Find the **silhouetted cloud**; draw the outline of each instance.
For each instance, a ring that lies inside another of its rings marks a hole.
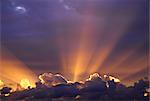
[[[63,76],[61,75],[49,73],[43,73],[40,77],[41,81],[36,83],[36,87],[23,90],[24,91],[17,91],[10,93],[9,91],[5,92],[3,89],[6,89],[4,88],[1,90],[1,98],[7,100],[40,100],[44,101],[55,100],[60,100],[58,99],[65,100],[78,100],[82,101],[89,100],[131,100],[137,100],[137,101],[141,100],[148,101],[149,99],[149,92],[148,92],[145,90],[149,88],[149,82],[147,78],[143,79],[140,80],[133,85],[128,87],[120,83],[115,82],[114,79],[111,80],[109,79],[100,78],[102,77],[97,73],[95,73],[89,76],[91,77],[84,82],[81,82],[83,83],[77,82],[67,83],[67,82]],[[9,96],[5,96],[6,93],[10,95]],[[43,84],[40,82],[44,82]]]

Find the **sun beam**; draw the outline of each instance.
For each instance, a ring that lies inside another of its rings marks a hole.
[[[13,55],[8,50],[3,48],[3,50],[1,52],[0,68],[1,72],[0,73],[0,77],[4,82],[9,83],[13,83],[13,85],[19,84],[21,80],[25,78],[29,80],[33,88],[34,85],[35,87],[35,83],[37,80],[37,78],[35,74],[25,65]],[[16,87],[15,85],[14,87]]]

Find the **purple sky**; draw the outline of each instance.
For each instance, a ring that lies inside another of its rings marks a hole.
[[[148,0],[2,0],[1,25],[2,23],[1,34],[1,44],[11,52],[31,69],[36,73],[40,73],[49,71],[54,72],[61,72],[60,56],[60,52],[68,47],[68,44],[71,50],[78,40],[72,39],[75,37],[79,38],[73,32],[80,33],[82,27],[84,28],[85,24],[83,23],[87,17],[92,27],[94,25],[92,32],[97,34],[104,33],[103,36],[96,37],[96,45],[93,47],[102,47],[111,44],[111,39],[114,35],[119,36],[118,30],[124,30],[118,39],[116,44],[111,52],[103,64],[104,69],[106,65],[110,62],[116,57],[124,55],[121,53],[135,48],[134,53],[129,56],[124,62],[123,64],[132,63],[135,59],[139,59],[144,56],[146,62],[148,58],[148,28]],[[149,67],[140,67],[144,69],[134,73],[130,76],[138,76],[142,77],[143,75],[148,74],[147,68]],[[58,44],[58,40],[62,37],[70,43],[64,43],[64,49],[61,49]],[[115,73],[122,75],[119,71]]]

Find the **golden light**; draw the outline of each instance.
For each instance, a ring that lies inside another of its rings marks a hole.
[[[75,83],[72,81],[67,81],[68,85],[70,83]]]
[[[45,82],[42,78],[40,74],[39,76],[39,80],[40,80],[43,85]]]
[[[4,84],[2,80],[0,80],[0,86],[3,86]]]
[[[3,87],[4,83],[1,79],[0,82],[0,89]]]
[[[110,81],[111,80],[114,80],[114,82],[120,82],[120,80],[119,79],[112,76],[109,76]]]
[[[148,95],[148,93],[144,93],[144,96],[147,97]]]
[[[20,84],[20,82],[23,78],[27,78],[30,82],[30,85],[32,85],[32,87],[35,86],[35,82],[37,81],[37,78],[35,74],[23,63],[13,55],[12,54],[11,52],[4,48],[3,49],[1,52],[0,65],[0,79],[4,81],[8,84],[12,83],[11,84],[11,86],[14,86],[11,88],[16,89],[16,84]]]
[[[122,81],[128,85],[130,85],[135,81],[141,79],[141,75],[143,77],[145,77],[149,74],[145,73],[140,73],[139,75],[135,75],[139,72],[145,70],[147,70],[148,73],[148,65],[149,65],[146,60],[147,57],[143,56],[142,57],[134,59],[131,64],[130,62],[127,64],[122,64],[122,66],[121,67],[123,68],[117,68],[117,70],[116,68],[117,72],[124,74],[124,73],[127,75],[122,75],[124,76],[120,77],[121,81]],[[134,68],[135,67],[137,68]]]
[[[5,94],[5,97],[9,96],[11,94]]]
[[[68,32],[72,34],[61,34],[58,39],[57,42],[60,47],[60,55],[61,63],[63,68],[62,70],[64,74],[71,74],[72,78],[71,78],[75,83],[75,81],[79,81],[83,79],[82,75],[86,74],[87,75],[88,75],[95,72],[103,71],[103,69],[101,69],[103,64],[107,59],[110,55],[110,54],[113,50],[117,44],[126,32],[130,26],[132,22],[134,15],[136,15],[136,12],[129,11],[129,13],[127,13],[131,16],[122,16],[124,20],[119,20],[115,19],[119,16],[115,15],[114,14],[112,18],[106,18],[102,20],[104,21],[99,21],[99,19],[96,23],[94,19],[93,21],[91,16],[87,16],[83,19],[81,21],[74,31]],[[88,4],[87,7],[88,8],[84,8],[88,11],[89,14],[93,15],[96,13],[94,8],[89,8]],[[127,57],[122,57],[122,58],[119,62],[122,62],[133,52],[129,52]],[[115,63],[113,67],[119,64],[118,63],[118,61],[116,65]],[[62,30],[60,30],[60,33],[62,33]],[[110,22],[108,24],[108,21],[112,21]]]
[[[101,78],[99,74],[97,73],[95,73],[91,75],[90,76],[86,81],[89,81],[93,79],[94,78]]]
[[[121,82],[118,78],[108,75],[104,75],[104,79],[109,80],[115,80],[113,81],[117,83]]]
[[[25,89],[29,88],[27,87],[32,87],[32,86],[29,80],[27,79],[22,79],[20,82],[21,87]]]

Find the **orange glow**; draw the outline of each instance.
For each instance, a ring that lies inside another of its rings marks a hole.
[[[20,82],[21,87],[25,89],[29,88],[27,87],[32,87],[32,86],[29,80],[27,79],[22,79]]]
[[[145,98],[147,95],[148,97],[148,93],[144,93]]]
[[[115,80],[113,81],[117,83],[121,82],[118,78],[108,75],[104,75],[104,79],[109,80]]]
[[[94,25],[90,18],[89,16],[89,18],[87,17],[83,22],[84,27],[82,29],[81,27],[81,32],[79,34],[79,40],[80,38],[76,51],[73,52],[76,53],[74,57],[75,57],[73,64],[71,64],[71,66],[73,69],[73,74],[74,76],[73,81],[78,81],[81,79],[79,78],[81,74],[83,74],[86,70],[88,64],[92,55],[93,51],[92,47],[94,40],[94,39],[97,35],[96,34],[92,34],[92,32],[94,29]],[[72,60],[71,58],[70,60]]]
[[[75,83],[72,81],[67,81],[68,85],[70,83]]]
[[[119,79],[112,76],[109,76],[110,81],[111,80],[114,80],[114,82],[120,82],[120,80]]]
[[[7,83],[12,83],[11,86],[12,84],[15,85],[20,83],[20,82],[23,78],[27,78],[31,83],[32,87],[36,84],[34,84],[37,80],[36,75],[25,65],[14,56],[7,50],[6,49],[1,52],[2,53],[1,56],[2,56],[0,62],[1,60],[0,65],[0,70],[1,70],[0,74],[0,78]]]
[[[106,62],[111,53],[117,44],[126,32],[132,23],[133,19],[137,12],[133,12],[135,13],[129,11],[128,14],[131,16],[122,16],[124,20],[117,20],[118,15],[113,15],[113,17],[111,18],[107,17],[101,21],[94,22],[97,19],[95,15],[96,13],[92,7],[90,9],[87,4],[87,8],[85,8],[92,17],[90,16],[84,16],[84,17],[79,24],[79,28],[78,26],[71,32],[70,33],[72,34],[60,34],[63,36],[59,36],[59,38],[57,42],[61,51],[60,52],[60,61],[63,68],[63,70],[62,70],[64,74],[71,74],[72,80],[73,82],[82,80],[82,75],[86,74],[87,75],[91,74],[95,72],[104,72],[103,63]],[[106,71],[107,72],[114,71],[113,69],[117,66],[119,65],[127,59],[136,49],[134,50],[129,50],[129,52],[124,52],[127,54],[120,54],[123,56],[116,59],[118,61],[111,65],[110,66],[111,69]],[[95,20],[90,19],[95,16]],[[61,29],[59,33],[63,32]],[[133,8],[136,9],[136,8],[137,7]],[[107,22],[110,21],[109,23]]]
[[[142,56],[144,57],[140,57],[139,59],[136,59],[130,64],[131,63],[125,64],[121,67],[123,68],[118,68],[117,71],[121,73],[125,72],[129,74],[129,75],[126,75],[128,76],[134,73],[141,71],[142,69],[148,66],[147,60],[146,62],[145,59],[147,57]],[[125,77],[126,77],[127,76],[125,76]]]
[[[148,75],[144,73],[145,74],[141,74],[139,75],[141,76],[136,75],[138,76],[132,76],[135,74],[147,68],[147,71],[148,70],[147,66],[148,67],[149,64],[147,62],[146,64],[145,57],[141,57],[141,58],[137,60],[131,65],[127,65],[122,69],[124,70],[118,69],[118,72],[122,73],[127,72],[126,73],[125,77],[124,75],[122,78],[122,80],[125,81],[129,80],[131,81],[127,83],[133,84],[132,83],[133,81],[141,79],[141,77],[140,76],[146,77]],[[125,70],[124,68],[126,67],[126,71]],[[136,69],[133,68],[136,67]]]
[[[0,81],[0,88],[2,88],[4,84],[4,83],[1,79]]]
[[[92,73],[97,72],[99,68],[102,68],[102,65],[106,60],[116,45],[119,40],[124,34],[127,29],[128,29],[129,23],[132,18],[128,18],[127,21],[122,21],[122,23],[124,24],[120,25],[120,22],[115,22],[115,23],[117,27],[114,27],[105,32],[104,29],[101,28],[101,33],[94,33],[94,30],[98,30],[98,29],[94,24],[90,18],[91,17],[87,17],[83,22],[83,27],[81,27],[81,29],[80,33],[76,33],[74,34],[78,37],[72,38],[72,40],[68,40],[67,46],[68,45],[67,49],[67,53],[64,49],[61,54],[61,60],[64,68],[64,72],[68,72],[68,69],[73,75],[73,81],[80,81],[81,79],[81,77],[80,76],[85,73],[91,74]],[[106,35],[108,36],[104,42],[100,43],[99,41],[100,39],[103,40],[101,36],[103,36]],[[70,46],[75,42],[76,42],[75,46]],[[64,42],[63,44],[64,39],[61,43],[63,47]],[[112,35],[112,37],[109,37],[109,35]],[[72,49],[70,48],[75,47]],[[124,61],[124,59],[121,60]]]
[[[4,82],[3,84],[2,80],[0,80],[0,86],[4,85]]]
[[[91,75],[90,76],[86,81],[89,81],[96,77],[97,79],[97,77],[100,78],[101,78],[99,74],[97,73],[95,73]]]
[[[10,95],[11,94],[5,94],[6,97]]]
[[[122,38],[122,37],[125,33],[125,32],[128,28],[128,24],[130,23],[126,22],[121,22],[125,24],[120,26],[119,27],[119,22],[116,22],[117,25],[118,23],[118,27],[115,27],[109,30],[107,33],[109,38],[105,41],[107,42],[104,42],[105,45],[101,47],[101,46],[99,47],[95,53],[94,57],[93,57],[91,62],[89,66],[90,67],[89,74],[94,73],[92,72],[97,72],[99,68],[102,68],[102,65],[106,60],[109,56],[111,52],[112,52],[120,38]],[[112,35],[112,37],[111,37],[108,35]],[[131,20],[131,18],[127,19],[130,20]]]

